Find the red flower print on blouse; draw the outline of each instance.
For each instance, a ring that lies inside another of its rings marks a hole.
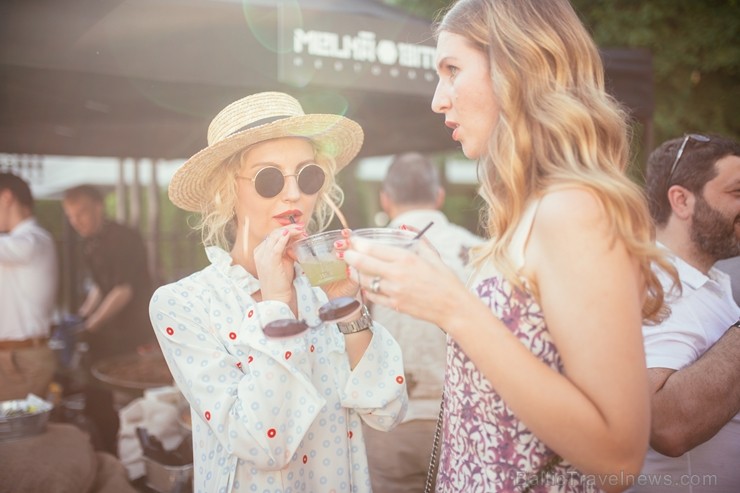
[[[171,336],[174,334],[174,329],[171,327],[167,327],[166,330],[167,334]]]
[[[404,377],[400,375],[396,377],[396,381],[398,384],[402,384],[404,381]]]
[[[237,334],[235,332],[231,332],[229,333],[229,337],[231,340],[235,340],[237,338]]]
[[[276,431],[274,428],[270,428],[267,432],[267,436],[270,438],[274,438],[276,435]]]

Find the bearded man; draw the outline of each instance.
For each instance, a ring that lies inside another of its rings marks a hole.
[[[740,143],[725,137],[689,134],[663,143],[649,156],[646,179],[646,191],[659,245],[667,249],[680,277],[680,291],[667,298],[672,313],[661,324],[642,327],[652,395],[651,449],[647,456],[642,473],[635,481],[634,491],[648,492],[669,491],[740,492],[740,397],[740,309],[733,299],[730,278],[714,266],[717,261],[740,255]]]

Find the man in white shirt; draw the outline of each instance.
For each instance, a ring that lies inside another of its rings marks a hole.
[[[423,492],[432,450],[435,426],[439,413],[446,360],[446,336],[440,329],[428,323],[382,306],[372,306],[372,317],[385,327],[398,342],[402,349],[409,396],[408,410],[403,422],[390,432],[380,432],[366,426],[364,432],[373,491],[384,493]],[[484,241],[466,229],[450,222],[441,209],[446,195],[440,184],[437,168],[425,157],[414,152],[397,156],[389,168],[380,192],[380,205],[392,220],[387,227],[420,230],[433,221],[433,226],[423,235],[438,251],[442,259],[465,281],[470,248],[480,244]]]
[[[33,214],[34,201],[29,186],[23,179],[11,173],[3,172],[0,176],[0,383],[0,401],[25,398],[29,392],[44,398],[56,367],[55,357],[48,345],[51,322],[58,284],[57,256],[53,238],[46,230],[39,226]]]
[[[729,276],[712,265],[719,260],[740,254],[740,143],[723,137],[690,134],[684,137],[665,142],[649,156],[646,180],[646,191],[659,243],[669,250],[681,281],[682,294],[667,296],[672,314],[660,324],[643,328],[652,399],[651,446],[634,490],[642,492],[740,492],[740,309],[733,299]]]

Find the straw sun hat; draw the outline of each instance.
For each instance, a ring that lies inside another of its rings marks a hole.
[[[209,126],[207,139],[208,146],[187,160],[175,173],[168,187],[169,197],[173,204],[185,210],[198,212],[211,198],[208,194],[207,183],[226,159],[246,147],[267,140],[284,137],[304,137],[310,139],[326,153],[335,157],[338,172],[358,154],[364,139],[363,131],[357,123],[343,116],[331,114],[305,114],[299,102],[288,94],[277,92],[264,92],[249,96],[232,103],[218,113]]]

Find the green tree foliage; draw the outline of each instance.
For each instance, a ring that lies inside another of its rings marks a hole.
[[[600,47],[625,47],[644,48],[651,51],[653,59],[656,106],[654,118],[656,144],[691,131],[725,134],[740,138],[740,41],[740,0],[570,0]],[[450,2],[443,0],[385,0],[393,4],[430,19]]]
[[[383,0],[388,4],[395,5],[403,9],[419,16],[434,19],[438,13],[446,8],[450,4],[450,0]]]
[[[656,134],[656,144],[689,131],[709,132],[740,136],[740,83],[740,2],[736,0],[571,0],[600,47],[637,47],[649,49],[653,55],[656,108],[654,119]]]

